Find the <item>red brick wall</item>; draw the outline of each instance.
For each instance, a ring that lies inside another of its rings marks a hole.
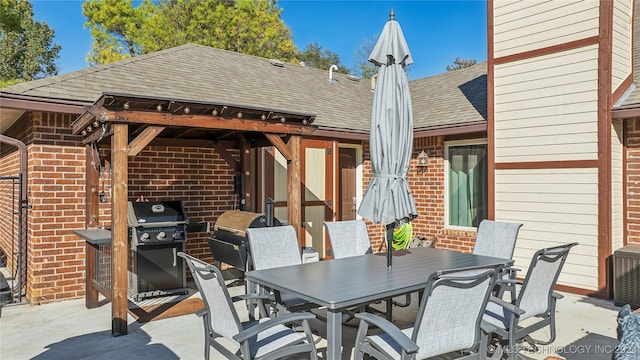
[[[468,232],[456,230],[445,229],[444,214],[445,195],[444,182],[444,137],[414,138],[413,151],[408,178],[409,185],[415,200],[419,216],[412,221],[414,234],[436,239],[436,247],[446,249],[467,252],[471,252],[475,240],[476,232],[472,231]],[[380,224],[373,224],[368,221],[369,233],[373,248],[376,252],[384,238],[384,226]],[[365,191],[372,174],[368,143],[365,143],[363,151],[363,191]],[[417,169],[417,156],[423,150],[429,154],[429,166],[425,169]]]
[[[21,237],[19,233],[18,224],[19,219],[16,213],[19,209],[19,192],[17,180],[10,180],[0,180],[0,224],[0,247],[6,256],[7,268],[11,275],[11,279],[18,281],[18,255],[20,247],[19,241]],[[18,149],[11,145],[0,143],[0,177],[18,177],[20,170],[20,155]],[[21,141],[25,144],[29,142],[32,137],[31,126],[31,119],[28,115],[23,117],[21,121],[15,124],[5,132],[5,135]],[[25,269],[26,259],[23,262],[23,269]]]
[[[27,298],[32,303],[42,303],[84,296],[85,266],[84,240],[73,234],[73,230],[84,228],[85,220],[85,149],[79,137],[71,135],[70,125],[76,116],[35,112],[19,122],[19,127],[33,130],[19,137],[28,141],[29,163],[29,203],[33,208],[29,211],[27,264],[29,264],[26,285]],[[185,210],[191,222],[207,221],[212,224],[222,212],[232,209],[235,200],[233,190],[233,173],[225,161],[211,149],[194,148],[149,147],[139,155],[129,159],[129,200],[143,199],[151,200],[180,199],[184,201]],[[209,262],[213,261],[206,239],[208,233],[190,234],[187,243],[187,252]],[[109,172],[107,161],[104,188],[108,201],[100,205],[100,226],[110,226]],[[17,155],[2,148],[4,156],[0,160],[0,174],[17,173]],[[12,247],[0,226],[0,247],[9,254]],[[6,204],[0,202],[0,216],[6,216]],[[231,154],[239,160],[237,151],[230,150]],[[104,189],[101,182],[99,188]]]
[[[17,177],[19,173],[19,152],[14,148],[16,151],[10,153],[0,158],[0,177],[6,178],[0,181],[0,220],[0,247],[6,256],[6,261],[7,267],[11,274],[16,274],[16,258],[15,253],[18,249],[18,218],[15,212],[17,212],[19,203],[18,185],[16,181],[7,178]],[[0,144],[3,147],[10,147],[5,144]]]
[[[626,193],[626,203],[627,207],[626,216],[627,236],[626,240],[628,244],[640,244],[640,119],[635,119],[625,122],[625,132],[626,138],[625,143],[627,150],[626,163],[626,180],[627,184]]]
[[[27,290],[27,297],[31,303],[42,303],[58,300],[76,298],[84,296],[84,242],[72,234],[72,230],[84,228],[85,218],[84,185],[85,160],[84,149],[79,137],[71,135],[70,125],[75,116],[69,115],[37,112],[32,114],[33,140],[29,147],[29,203],[32,207],[29,216],[29,230]]]

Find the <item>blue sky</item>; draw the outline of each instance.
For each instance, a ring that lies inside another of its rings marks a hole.
[[[414,59],[409,75],[412,79],[443,73],[456,57],[485,61],[487,56],[486,33],[486,2],[479,0],[464,1],[460,0],[427,1],[325,1],[281,0],[277,3],[283,10],[282,17],[292,31],[296,46],[301,49],[316,41],[323,48],[338,54],[343,64],[348,68],[352,67],[356,50],[367,40],[377,38],[387,20],[390,9],[394,9],[397,20],[401,26]],[[61,74],[88,67],[85,58],[91,47],[92,40],[88,30],[84,28],[85,19],[81,7],[83,1],[71,0],[34,0],[34,19],[45,22],[55,30],[55,42],[63,47],[58,61]]]

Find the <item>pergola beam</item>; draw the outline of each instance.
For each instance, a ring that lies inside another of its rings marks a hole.
[[[112,336],[126,335],[128,331],[127,325],[128,309],[128,281],[127,277],[128,271],[128,229],[127,212],[128,190],[128,126],[123,124],[113,124],[113,136],[111,140],[111,154],[113,171],[112,176],[111,222],[112,246],[112,276],[111,280],[112,292]]]
[[[290,149],[277,134],[266,134],[265,135],[269,140],[280,152],[285,158],[287,161],[291,161],[293,156],[291,151]]]
[[[144,129],[134,140],[129,143],[128,150],[128,156],[136,156],[153,140],[166,128],[163,127],[151,126]]]
[[[217,129],[247,131],[267,133],[279,133],[303,135],[311,135],[316,129],[315,127],[304,125],[237,118],[225,118],[217,116],[192,114],[185,115],[140,111],[99,111],[100,109],[95,106],[91,108],[91,114],[97,119],[108,122],[119,123],[133,123],[146,124],[169,127],[169,126],[190,127],[204,129]],[[90,124],[91,120],[84,116],[72,124],[72,130],[74,134],[78,134]]]

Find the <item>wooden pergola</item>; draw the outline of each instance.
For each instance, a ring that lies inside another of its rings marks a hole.
[[[85,107],[85,111],[71,124],[73,134],[82,136],[86,151],[86,228],[91,229],[99,227],[99,174],[91,160],[98,159],[95,143],[110,143],[110,154],[112,174],[111,221],[111,283],[109,295],[112,305],[112,335],[117,336],[127,334],[128,289],[127,263],[129,250],[127,216],[128,188],[128,157],[138,155],[146,146],[213,147],[235,172],[245,174],[244,193],[249,194],[251,181],[250,152],[251,147],[275,146],[287,161],[288,183],[288,223],[295,227],[301,239],[301,180],[300,149],[301,137],[313,134],[316,128],[313,124],[316,115],[219,103],[198,102],[189,100],[155,98],[118,94],[104,94],[94,105]],[[86,301],[87,307],[98,306],[98,290],[87,275]],[[95,265],[91,247],[87,246],[87,274]],[[235,148],[240,150],[239,162],[226,149]],[[249,200],[245,210],[253,210],[253,203]]]

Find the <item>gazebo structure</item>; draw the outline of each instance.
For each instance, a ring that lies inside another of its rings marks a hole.
[[[112,335],[117,336],[127,334],[128,289],[127,270],[129,248],[127,219],[128,185],[128,158],[138,155],[147,145],[213,147],[236,173],[248,178],[252,177],[250,163],[250,149],[254,147],[273,146],[287,159],[288,189],[288,221],[301,235],[301,184],[300,151],[301,137],[313,134],[316,128],[313,124],[316,115],[289,112],[284,110],[251,108],[230,104],[199,102],[188,100],[156,98],[119,94],[104,94],[91,106],[85,106],[85,111],[71,125],[73,134],[82,136],[86,151],[86,228],[91,229],[98,227],[99,207],[99,174],[91,159],[100,159],[99,146],[110,149],[103,156],[110,158],[112,191],[111,198],[111,280],[110,289],[92,285],[90,270],[95,268],[92,247],[87,246],[87,307],[98,306],[98,292],[102,293],[112,302]],[[251,194],[248,185],[250,181],[244,181],[244,210],[252,210]],[[227,149],[240,149],[240,162],[228,153]]]

